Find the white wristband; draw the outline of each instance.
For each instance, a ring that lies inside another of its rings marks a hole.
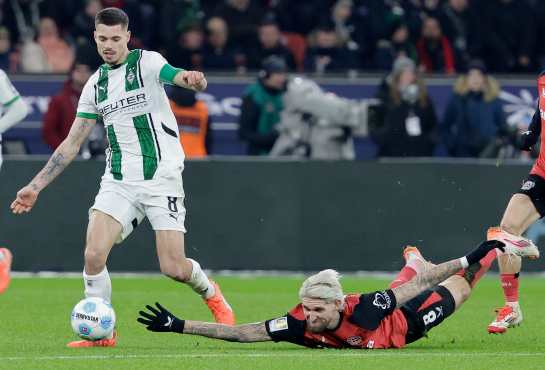
[[[468,267],[469,265],[467,258],[464,256],[459,259],[461,264],[464,269]]]

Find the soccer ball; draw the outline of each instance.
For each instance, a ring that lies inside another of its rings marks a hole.
[[[91,298],[86,298],[77,303],[71,313],[71,325],[75,334],[87,340],[97,340],[105,338],[111,335],[114,329],[116,318],[112,305],[104,299],[95,297],[89,297]]]

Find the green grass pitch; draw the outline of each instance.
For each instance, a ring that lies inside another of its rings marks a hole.
[[[311,350],[289,344],[272,343],[247,344],[231,343],[191,336],[149,333],[136,322],[137,312],[146,304],[159,301],[182,318],[201,320],[212,319],[206,307],[190,289],[163,278],[117,278],[113,277],[113,302],[118,318],[119,341],[116,348],[69,349],[65,347],[66,342],[75,338],[69,326],[69,317],[72,307],[82,296],[82,280],[73,278],[16,278],[5,294],[0,295],[0,369],[283,369],[458,369],[545,369],[545,316],[543,295],[545,280],[540,278],[522,278],[521,283],[521,296],[525,317],[523,325],[502,336],[494,336],[486,334],[486,326],[493,317],[493,308],[502,304],[502,295],[498,280],[492,277],[484,279],[477,287],[474,294],[462,309],[423,339],[400,350]],[[296,304],[298,287],[302,279],[286,277],[237,278],[233,277],[219,277],[218,281],[235,310],[239,322],[253,322],[280,316]],[[361,292],[384,288],[388,281],[366,278],[347,278],[342,281],[346,292]]]

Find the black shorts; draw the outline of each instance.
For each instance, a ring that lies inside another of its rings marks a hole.
[[[516,193],[527,195],[531,200],[540,215],[541,218],[545,217],[545,179],[538,175],[530,174],[527,178],[522,184],[521,189]]]
[[[402,306],[401,310],[405,316],[408,325],[408,329],[406,337],[406,343],[409,344],[425,336],[428,331],[440,324],[443,320],[451,315],[455,310],[455,302],[451,293],[444,286],[436,286],[435,288],[425,291]]]

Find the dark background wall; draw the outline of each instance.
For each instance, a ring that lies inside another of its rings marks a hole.
[[[343,271],[360,270],[395,270],[401,266],[401,251],[404,244],[420,245],[425,255],[436,262],[462,255],[484,238],[487,227],[498,223],[509,198],[527,174],[530,166],[437,162],[317,162],[244,160],[240,161],[211,160],[187,162],[184,177],[186,193],[187,220],[186,252],[188,256],[198,259],[206,269],[225,269],[315,270],[330,267]],[[28,182],[43,165],[44,161],[21,161],[7,160],[2,168],[0,187],[0,244],[12,248],[15,253],[14,269],[28,271],[46,270],[77,271],[82,270],[87,211],[93,201],[103,169],[103,162],[77,161],[68,168],[63,175],[41,194],[36,207],[30,214],[15,216],[10,213],[9,206],[19,188]],[[157,271],[158,265],[155,253],[154,238],[149,224],[145,222],[122,244],[114,248],[109,263],[110,271]],[[541,261],[525,263],[524,271],[545,270],[545,264]]]

